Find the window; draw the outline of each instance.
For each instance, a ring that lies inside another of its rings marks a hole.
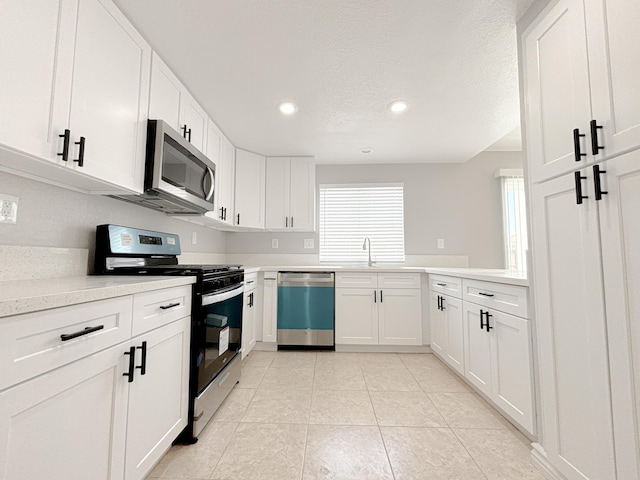
[[[368,259],[368,251],[363,249],[363,244],[366,237],[370,238],[371,257],[374,262],[404,262],[404,229],[403,184],[381,184],[361,185],[320,185],[320,216],[319,249],[321,262],[359,262],[366,263]]]
[[[506,268],[510,270],[526,272],[527,266],[526,259],[528,246],[525,197],[524,188],[524,179],[521,170],[516,170],[502,169],[497,172],[496,177],[501,177],[502,188],[503,222],[504,228]]]

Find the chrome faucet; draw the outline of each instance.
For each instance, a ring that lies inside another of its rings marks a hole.
[[[372,267],[373,263],[371,259],[371,244],[370,239],[369,237],[365,237],[363,244],[362,249],[365,250],[367,249],[367,243],[368,241],[368,267]]]

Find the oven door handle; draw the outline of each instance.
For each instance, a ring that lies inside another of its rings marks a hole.
[[[244,284],[236,287],[235,286],[230,289],[225,291],[219,292],[203,295],[202,300],[202,305],[204,306],[213,304],[218,303],[242,294],[244,290]]]

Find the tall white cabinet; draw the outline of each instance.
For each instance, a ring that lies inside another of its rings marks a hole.
[[[533,280],[536,317],[541,403],[541,431],[539,444],[535,446],[534,458],[559,479],[640,479],[640,354],[638,319],[640,315],[640,258],[636,252],[640,236],[640,133],[640,97],[637,93],[640,47],[640,33],[635,26],[640,19],[640,2],[628,0],[562,0],[547,5],[537,2],[533,8],[543,7],[538,15],[525,16],[520,27],[520,44],[529,196],[532,238]]]
[[[142,192],[149,92],[151,48],[110,0],[61,0],[45,2],[30,0],[7,0],[2,3],[0,21],[0,62],[10,73],[0,77],[0,143],[8,152],[0,157],[1,166],[21,173],[34,175],[48,182],[61,183],[87,192],[104,193]]]
[[[236,226],[263,229],[265,224],[265,157],[245,150],[236,149],[235,180],[235,213],[234,223]]]

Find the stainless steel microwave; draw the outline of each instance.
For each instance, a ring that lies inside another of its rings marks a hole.
[[[214,210],[215,164],[165,122],[161,120],[148,120],[144,187],[144,193],[139,195],[119,195],[114,197],[161,211],[168,214],[191,215],[198,215]]]

